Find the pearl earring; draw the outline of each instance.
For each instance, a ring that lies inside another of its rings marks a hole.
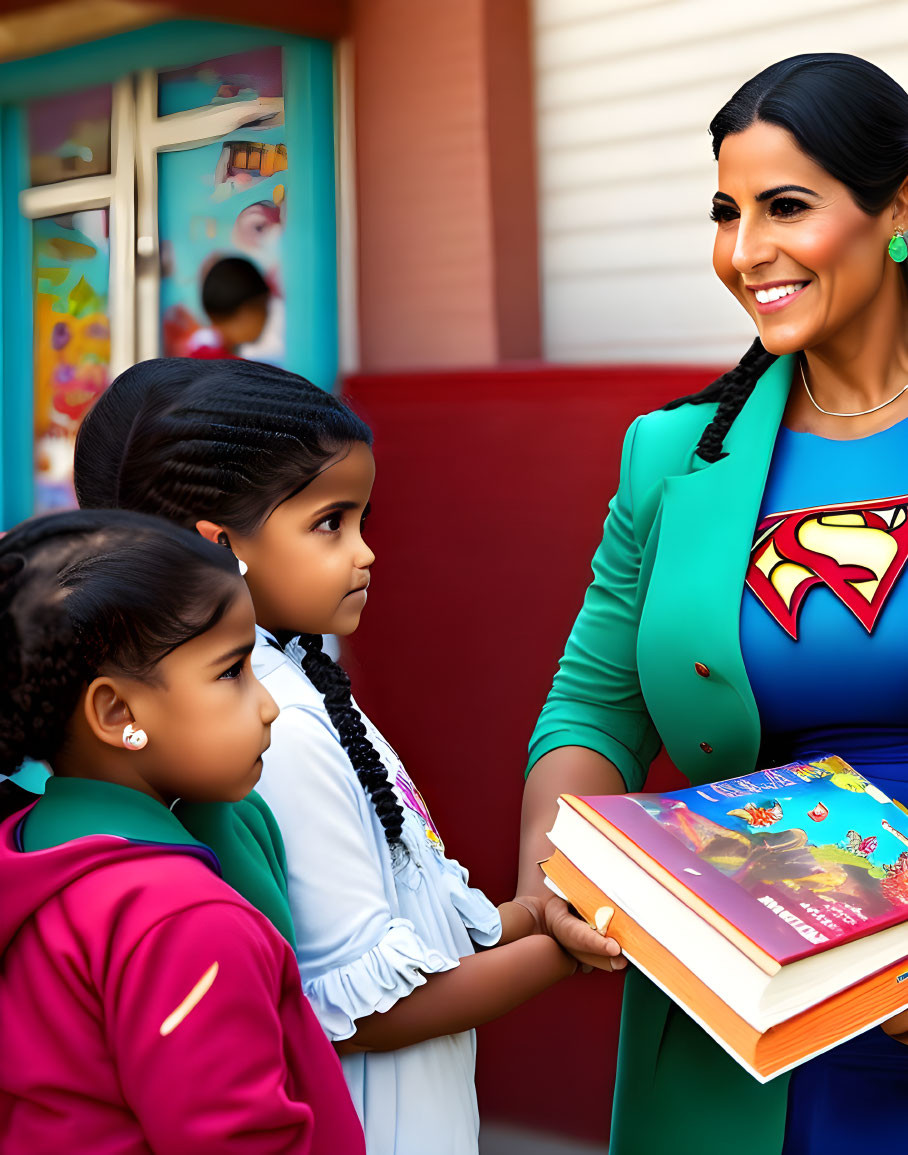
[[[248,571],[248,566],[246,562],[241,559],[237,557],[236,561],[237,560],[240,576],[245,576]]]
[[[145,731],[141,729],[137,729],[131,722],[124,727],[122,738],[123,744],[127,749],[139,750],[145,747],[148,742],[148,737]]]

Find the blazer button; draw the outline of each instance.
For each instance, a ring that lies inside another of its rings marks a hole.
[[[707,754],[711,754],[713,751],[713,747],[705,741],[699,744],[701,751]]]
[[[695,671],[700,677],[707,678],[709,677],[711,672],[708,666],[699,661],[694,663],[694,667]]]

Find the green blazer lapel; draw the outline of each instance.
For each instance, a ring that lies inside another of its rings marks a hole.
[[[763,374],[725,439],[726,456],[711,465],[694,456],[690,472],[665,478],[658,543],[638,634],[638,670],[649,712],[672,760],[695,783],[749,772],[756,763],[760,738],[758,710],[747,678],[740,646],[740,606],[752,541],[775,440],[790,387],[794,359],[783,356]]]

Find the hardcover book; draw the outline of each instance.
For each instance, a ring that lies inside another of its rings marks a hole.
[[[552,883],[594,924],[598,908],[613,907],[618,911],[610,929],[630,959],[690,1013],[761,1082],[908,1007],[908,813],[839,758],[830,757],[796,763],[709,785],[656,795],[563,796],[550,838],[558,853],[543,866]]]

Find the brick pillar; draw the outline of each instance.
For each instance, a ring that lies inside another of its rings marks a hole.
[[[359,218],[360,367],[367,372],[410,367],[487,365],[510,359],[539,356],[536,199],[529,17],[525,0],[354,0],[350,14],[355,56],[356,145]]]

